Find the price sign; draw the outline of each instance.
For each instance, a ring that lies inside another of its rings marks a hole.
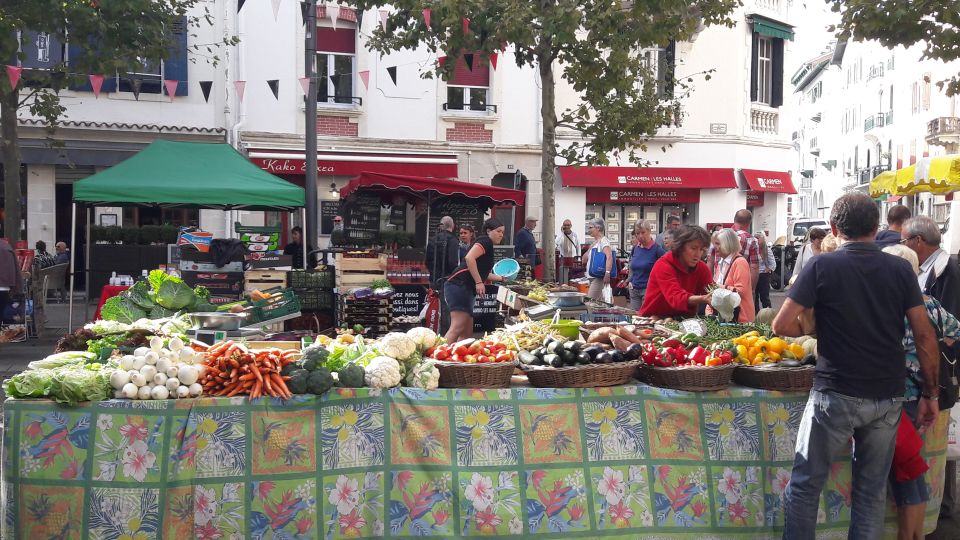
[[[407,316],[419,316],[425,304],[427,293],[426,287],[420,285],[394,285],[395,293],[392,298],[392,314],[394,317]]]
[[[474,331],[490,332],[496,329],[496,317],[499,310],[499,303],[496,297],[498,289],[497,285],[486,285],[486,295],[476,295],[473,312],[474,324]]]
[[[451,197],[433,203],[431,206],[429,226],[429,231],[437,231],[439,226],[440,219],[444,216],[452,216],[457,227],[465,224],[469,224],[473,226],[476,231],[478,236],[482,235],[481,228],[484,220],[485,210],[477,200],[462,198],[455,198]]]

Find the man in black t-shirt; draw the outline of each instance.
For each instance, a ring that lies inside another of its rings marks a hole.
[[[901,410],[906,370],[903,343],[906,318],[914,332],[924,381],[917,419],[923,430],[937,418],[937,343],[914,273],[906,261],[880,251],[874,242],[880,215],[873,201],[863,193],[849,193],[839,198],[831,210],[831,228],[842,243],[838,251],[817,256],[802,270],[772,326],[776,335],[797,337],[806,332],[800,317],[815,313],[818,351],[815,382],[798,431],[792,478],[785,494],[785,539],[814,539],[820,495],[832,463],[853,437],[854,444],[850,538],[879,538],[882,532],[887,482]]]
[[[440,292],[439,296],[441,310],[440,333],[445,333],[449,327],[450,323],[449,311],[442,293],[443,283],[457,267],[460,261],[459,254],[459,239],[455,233],[455,222],[451,216],[443,216],[440,221],[439,229],[436,235],[427,245],[425,256],[425,262],[430,274],[430,287]]]

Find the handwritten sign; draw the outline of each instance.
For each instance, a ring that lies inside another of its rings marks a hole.
[[[396,291],[392,297],[392,314],[395,317],[408,316],[419,316],[425,304],[427,291],[425,286],[419,285],[396,285],[392,288]]]
[[[498,290],[498,286],[494,285],[486,285],[487,295],[476,295],[473,313],[475,331],[489,332],[496,329],[496,319],[499,308],[499,303],[496,297]]]
[[[378,237],[380,226],[380,198],[376,196],[361,195],[350,200],[345,206],[344,224],[347,237],[356,240],[372,240]]]
[[[480,205],[478,201],[473,199],[449,197],[435,202],[431,206],[429,228],[430,231],[437,231],[439,226],[440,220],[443,216],[451,216],[458,227],[464,224],[471,224],[477,232],[478,236],[481,234],[481,229],[485,216],[485,209]]]
[[[341,210],[340,201],[320,201],[320,234],[325,235],[331,234],[334,229],[334,218],[338,215],[340,215]]]

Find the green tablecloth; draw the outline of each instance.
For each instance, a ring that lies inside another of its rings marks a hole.
[[[287,402],[225,398],[151,402],[107,401],[69,410],[40,401],[7,401],[4,410],[2,503],[4,538],[153,539],[279,539],[497,535],[504,538],[636,538],[647,534],[662,538],[778,538],[783,519],[782,494],[790,475],[795,435],[807,396],[739,389],[716,393],[691,394],[638,385],[594,390],[551,390],[520,388],[500,390],[347,390]],[[839,461],[829,476],[821,511],[823,536],[845,538],[850,514],[850,465]],[[942,492],[947,415],[927,437],[934,499],[928,507],[928,528],[933,529]]]

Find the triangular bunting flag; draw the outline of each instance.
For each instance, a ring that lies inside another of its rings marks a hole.
[[[300,3],[302,20],[302,24],[305,25],[306,23],[309,6],[310,5],[306,2],[302,1]],[[319,6],[318,9],[319,11]]]
[[[336,5],[326,5],[326,14],[330,17],[333,29],[336,30],[337,28],[337,23],[340,13],[340,6]]]
[[[309,94],[310,81],[310,77],[303,77],[298,79],[299,80],[303,93],[305,96]]]
[[[266,80],[267,83],[276,99],[279,100],[279,80]]]
[[[381,26],[384,32],[388,31],[387,30],[387,23],[389,15],[388,11],[384,10],[379,10],[379,14]]]
[[[447,58],[446,56],[439,56],[437,62],[438,60],[438,65],[442,70],[445,65]]]
[[[177,89],[179,81],[177,80],[164,80],[164,84],[167,94],[170,98],[171,103],[173,101],[176,94]]]
[[[393,81],[394,85],[397,85],[397,68],[396,66],[392,66],[387,68],[388,73]]]
[[[136,100],[139,100],[139,97],[142,86],[142,79],[136,78],[129,80],[131,87],[132,92]]]
[[[508,45],[505,41],[501,46],[501,52],[505,53],[507,49]]]
[[[491,53],[488,55],[490,63],[495,71],[497,68],[498,57],[498,53]]]
[[[465,63],[466,64],[469,71],[473,71],[473,67],[474,55],[471,53],[467,53],[463,55],[463,56]]]
[[[19,79],[20,79],[23,68],[17,66],[7,65],[6,70],[11,89],[16,89]]]
[[[469,33],[470,29],[469,25],[470,23],[470,19],[465,17],[462,20],[462,24],[463,34],[465,35]]]
[[[238,14],[244,5],[246,0],[238,0],[237,10]]]
[[[213,81],[208,80],[206,81],[198,81],[206,103],[207,101],[208,103],[210,94],[212,87]]]
[[[245,89],[246,81],[234,81],[234,85],[238,98],[239,102],[242,103],[244,98]]]
[[[423,17],[425,24],[427,28],[430,28],[431,24],[431,9],[427,8],[423,10]]]
[[[105,77],[102,75],[96,75],[92,74],[88,76],[88,77],[92,90],[96,98],[98,98],[101,92],[102,87]]]
[[[272,0],[272,8],[275,20],[276,21],[278,20],[278,16],[280,5],[281,0]]]
[[[366,70],[358,72],[358,74],[366,90],[369,86],[369,78],[370,72],[369,70]]]

